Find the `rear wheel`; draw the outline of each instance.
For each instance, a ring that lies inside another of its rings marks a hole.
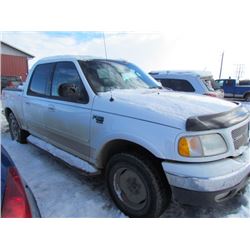
[[[15,140],[20,143],[26,143],[26,139],[28,135],[28,132],[24,130],[21,129],[13,113],[10,113],[8,118],[10,130],[10,133],[12,140]]]
[[[111,196],[120,210],[130,217],[159,217],[169,204],[171,199],[171,193],[170,188],[165,177],[150,158],[145,158],[135,154],[125,153],[120,153],[113,156],[108,163],[106,171],[106,179],[108,188]]]
[[[248,94],[245,96],[245,100],[248,102],[250,102],[250,94]]]

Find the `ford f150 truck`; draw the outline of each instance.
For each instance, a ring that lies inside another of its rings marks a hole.
[[[172,200],[186,204],[201,205],[206,206],[232,198],[240,190],[246,185],[250,172],[249,125],[250,116],[248,111],[238,103],[233,103],[215,98],[165,90],[156,81],[133,64],[125,61],[76,56],[59,56],[42,59],[35,64],[29,74],[23,90],[3,90],[3,103],[5,115],[9,123],[12,138],[22,143],[28,141],[90,174],[104,173],[109,192],[117,206],[129,217],[153,217],[160,216]]]
[[[239,81],[235,79],[220,79],[215,82],[224,90],[224,94],[226,98],[232,98],[245,99],[245,100],[250,102],[250,81]]]

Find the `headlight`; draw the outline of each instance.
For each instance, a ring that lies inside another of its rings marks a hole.
[[[178,150],[180,155],[186,157],[195,157],[212,156],[222,154],[226,152],[227,150],[227,146],[223,138],[218,134],[212,134],[208,135],[205,135],[189,137],[181,137],[178,144]]]

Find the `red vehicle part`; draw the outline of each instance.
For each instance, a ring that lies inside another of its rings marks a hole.
[[[7,181],[6,185],[6,189],[3,202],[2,213],[1,217],[4,218],[31,218],[32,216],[31,210],[28,201],[22,181],[20,176],[16,168],[15,167],[11,167],[8,171]]]

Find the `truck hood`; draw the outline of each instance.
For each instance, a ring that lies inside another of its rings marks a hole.
[[[237,105],[228,101],[218,99],[218,98],[186,93],[176,92],[164,90],[150,89],[134,89],[132,90],[113,90],[109,92],[100,93],[95,99],[93,109],[93,110],[125,116],[135,119],[139,119],[164,125],[185,130],[185,125],[188,117],[215,114],[229,111],[237,107]]]

